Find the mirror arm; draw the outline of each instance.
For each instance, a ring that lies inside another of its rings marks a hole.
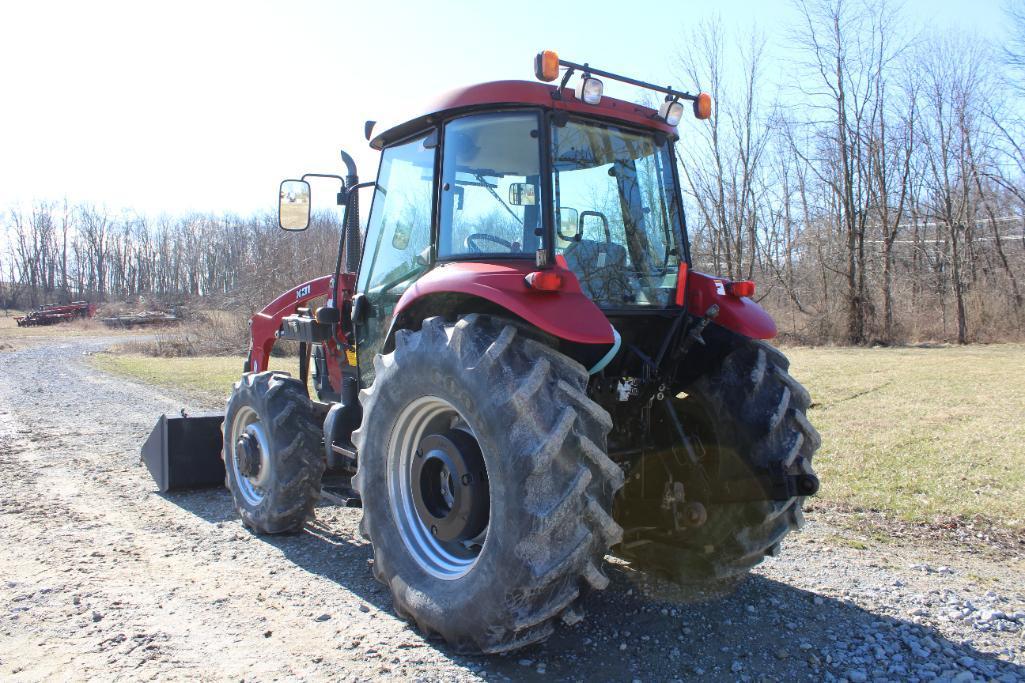
[[[344,184],[346,179],[340,176],[332,173],[303,173],[299,179],[303,180],[309,177],[332,177],[337,180],[341,180],[341,183]]]
[[[354,249],[345,250],[345,245],[351,241],[351,246],[358,248],[358,238],[350,240],[353,235],[358,236],[359,226],[358,203],[358,190],[364,187],[375,186],[375,182],[359,183],[355,161],[349,154],[340,150],[341,159],[346,168],[346,177],[333,174],[307,173],[302,176],[302,181],[312,177],[319,178],[327,178],[339,180],[343,188],[337,194],[336,202],[340,206],[344,206],[342,229],[337,253],[331,292],[331,305],[337,307],[338,287],[342,264],[343,253],[348,254],[350,260],[358,257],[351,253]],[[357,262],[350,270],[354,271],[359,266]]]
[[[304,181],[308,178],[322,178],[338,180],[342,185],[342,189],[337,195],[337,204],[345,207],[342,225],[342,234],[338,247],[331,294],[330,305],[337,307],[337,284],[340,274],[341,264],[348,211],[347,194],[347,182],[351,177],[351,182],[354,187],[358,180],[355,175],[355,165],[351,158],[343,150],[342,155],[347,167],[347,171],[352,172],[348,179],[335,174],[307,173],[300,178]]]

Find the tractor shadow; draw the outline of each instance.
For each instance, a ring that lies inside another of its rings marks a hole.
[[[679,678],[717,679],[820,680],[828,673],[841,677],[859,669],[869,678],[905,679],[929,671],[941,678],[969,670],[983,679],[1025,680],[1025,667],[1004,661],[964,643],[948,639],[936,629],[804,590],[756,573],[742,583],[713,593],[685,588],[612,559],[606,568],[612,582],[605,591],[587,596],[583,605],[587,618],[573,626],[560,625],[548,641],[502,656],[462,656],[437,640],[426,643],[452,661],[486,678],[506,677],[515,681],[550,680],[665,680]],[[317,518],[300,535],[252,537],[274,547],[298,567],[325,578],[395,619],[389,592],[374,580],[370,569],[371,547],[356,531],[360,510],[323,504],[317,508]],[[166,499],[213,524],[239,522],[227,490],[219,489],[161,495]]]
[[[212,524],[237,524],[242,531],[254,539],[278,549],[284,557],[300,568],[328,579],[373,606],[388,613],[392,613],[392,602],[387,590],[373,578],[369,563],[373,556],[371,546],[355,531],[361,510],[321,503],[316,507],[317,518],[307,524],[301,533],[272,536],[252,534],[242,526],[228,490],[224,488],[207,489],[164,493],[154,493],[180,508]]]
[[[487,662],[487,669],[518,680],[580,679],[627,680],[711,679],[716,680],[821,680],[829,674],[846,678],[851,670],[863,671],[869,679],[906,680],[930,670],[941,680],[971,669],[977,679],[1025,680],[1025,667],[1004,661],[964,643],[948,639],[932,627],[897,618],[846,601],[816,594],[756,573],[741,584],[712,593],[683,587],[615,561],[606,566],[612,583],[603,593],[590,595],[585,601],[586,619],[572,627],[561,627],[544,643]]]
[[[224,487],[213,488],[166,492],[152,491],[152,495],[157,496],[206,521],[215,524],[238,520],[238,516],[233,506],[230,495]]]

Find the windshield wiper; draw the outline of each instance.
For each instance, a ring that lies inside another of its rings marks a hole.
[[[500,196],[494,189],[496,186],[489,183],[484,179],[483,175],[478,173],[475,177],[483,188],[485,188],[521,226],[525,224]]]

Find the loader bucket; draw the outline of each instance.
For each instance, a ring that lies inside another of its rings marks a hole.
[[[142,448],[141,457],[155,481],[160,492],[223,486],[225,481],[225,471],[221,455],[222,445],[221,425],[225,416],[217,414],[209,414],[190,416],[169,416],[165,414],[160,417]]]

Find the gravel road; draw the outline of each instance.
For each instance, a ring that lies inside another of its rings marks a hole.
[[[371,578],[369,545],[356,533],[359,510],[324,506],[304,534],[283,538],[256,538],[241,527],[225,490],[159,495],[138,457],[139,447],[161,411],[219,409],[223,406],[114,378],[89,368],[86,356],[111,340],[71,338],[0,353],[4,379],[0,390],[0,679],[236,679],[605,680],[645,681],[697,678],[716,680],[1025,680],[1025,563],[1023,549],[934,536],[862,545],[851,541],[843,515],[819,509],[808,514],[809,525],[732,594],[700,597],[610,559],[610,589],[589,598],[585,621],[559,630],[549,642],[503,657],[462,657],[426,640],[392,613],[388,593]]]

